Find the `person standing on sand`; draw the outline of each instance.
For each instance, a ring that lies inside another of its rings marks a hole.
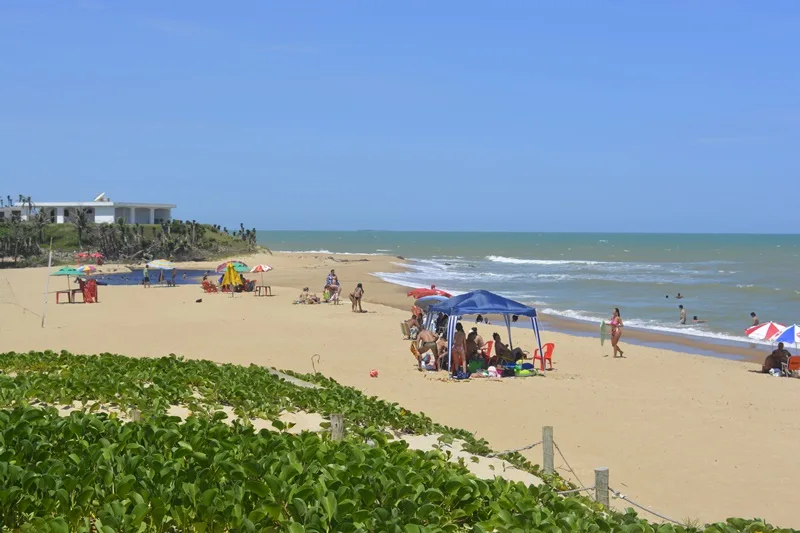
[[[624,357],[623,352],[618,345],[622,332],[623,322],[621,318],[619,308],[614,308],[612,317],[609,323],[611,327],[611,343],[614,350],[613,357],[617,358],[617,352],[619,352],[619,357]]]
[[[361,306],[361,302],[364,292],[362,283],[358,283],[356,288],[350,295],[350,299],[352,306],[352,311],[362,313],[364,312]]]
[[[686,323],[686,311],[683,306],[684,305],[679,305],[680,313],[679,324],[681,325],[685,325]]]
[[[149,271],[146,263],[143,270],[143,279],[142,283],[145,289],[146,288],[150,287]]]
[[[456,374],[455,370],[460,368],[460,369],[465,375],[467,371],[466,356],[466,335],[462,325],[459,321],[456,325],[456,331],[454,335],[452,349],[452,367],[449,371],[453,374]]]
[[[750,316],[752,319],[752,326],[756,326],[759,325],[760,322],[755,312],[751,312],[750,315]]]

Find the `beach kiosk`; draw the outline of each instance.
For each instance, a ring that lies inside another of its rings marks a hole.
[[[513,350],[513,344],[511,332],[511,317],[515,315],[529,317],[537,342],[539,353],[543,353],[536,309],[488,291],[478,290],[451,298],[429,308],[430,314],[441,313],[448,315],[447,335],[448,347],[448,366],[452,375],[452,347],[456,326],[460,316],[467,315],[503,315],[507,327],[510,346]],[[544,356],[541,362],[541,370],[545,370]]]

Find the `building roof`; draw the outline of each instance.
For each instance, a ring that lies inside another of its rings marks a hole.
[[[96,202],[92,201],[88,202],[34,202],[33,203],[34,208],[49,207],[129,207],[144,208],[167,209],[173,209],[177,207],[175,204],[155,203],[131,202],[116,202],[110,201]],[[13,207],[24,207],[23,204],[17,203]]]

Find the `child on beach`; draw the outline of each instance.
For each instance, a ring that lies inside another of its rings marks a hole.
[[[358,283],[356,289],[349,295],[352,306],[352,311],[362,313],[364,312],[361,306],[361,302],[364,292],[362,283]]]

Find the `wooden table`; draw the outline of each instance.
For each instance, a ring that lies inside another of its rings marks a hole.
[[[272,296],[271,286],[263,285],[258,285],[255,287],[254,294],[256,296]]]
[[[62,290],[60,291],[56,291],[56,304],[60,303],[60,296],[62,295],[66,295],[69,304],[73,302],[72,291],[70,290]]]

